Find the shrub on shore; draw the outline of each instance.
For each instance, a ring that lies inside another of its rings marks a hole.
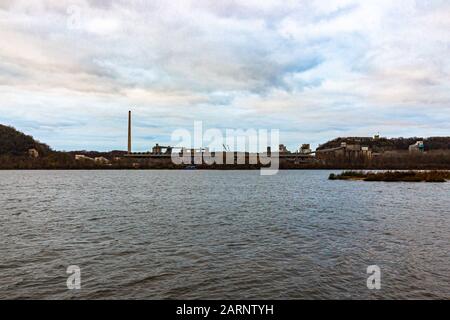
[[[351,179],[355,180],[364,179],[367,175],[365,172],[361,171],[345,171],[340,174],[337,174],[331,173],[329,177],[330,180],[347,180]]]
[[[450,171],[396,171],[374,172],[352,171],[345,171],[340,174],[336,174],[332,173],[329,177],[330,180],[354,180],[373,181],[396,182],[445,182],[450,179]]]

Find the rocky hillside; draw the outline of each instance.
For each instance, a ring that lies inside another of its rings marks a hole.
[[[432,137],[423,139],[419,137],[403,138],[384,138],[374,139],[370,137],[341,137],[329,141],[319,146],[318,149],[326,149],[340,146],[342,142],[346,142],[348,144],[359,144],[365,146],[369,146],[373,151],[377,152],[397,150],[408,150],[409,145],[413,144],[419,140],[424,140],[425,150],[450,150],[450,137]]]
[[[40,155],[46,155],[51,152],[51,148],[47,145],[35,140],[32,136],[30,136],[18,131],[14,128],[8,126],[0,125],[0,155],[6,155],[21,156],[27,154],[29,149],[33,148],[37,150]]]

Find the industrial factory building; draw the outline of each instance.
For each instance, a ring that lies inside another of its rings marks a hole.
[[[268,146],[265,155],[246,152],[231,151],[224,145],[224,151],[216,152],[209,152],[208,148],[201,148],[197,149],[191,148],[177,148],[169,146],[164,146],[157,144],[152,147],[151,151],[145,152],[132,152],[132,124],[131,111],[128,112],[128,145],[127,152],[123,157],[129,159],[144,160],[152,163],[159,164],[170,163],[172,160],[172,154],[177,151],[180,158],[191,157],[191,163],[200,164],[204,162],[197,159],[204,159],[205,157],[218,158],[222,157],[222,163],[229,163],[229,159],[234,159],[234,164],[260,164],[260,159],[262,156],[267,157],[272,157],[272,150]],[[278,155],[280,162],[283,161],[297,163],[313,162],[315,160],[312,152],[308,144],[304,144],[301,148],[299,152],[291,152],[282,144],[279,145]],[[253,159],[257,159],[256,162],[252,161]]]

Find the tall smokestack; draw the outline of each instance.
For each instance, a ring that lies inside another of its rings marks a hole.
[[[131,111],[129,111],[128,116],[128,152],[130,155],[131,151]]]

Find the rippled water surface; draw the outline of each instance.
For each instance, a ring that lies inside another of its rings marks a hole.
[[[450,184],[354,182],[350,181],[327,181],[330,171],[283,171],[274,176],[260,176],[258,171],[0,171],[0,299],[27,298],[50,299],[82,298],[208,299],[269,298],[277,299],[414,298],[450,298]],[[381,291],[370,291],[366,285],[366,267],[377,264],[381,269]],[[68,265],[78,265],[81,269],[82,290],[68,290],[66,284]]]

